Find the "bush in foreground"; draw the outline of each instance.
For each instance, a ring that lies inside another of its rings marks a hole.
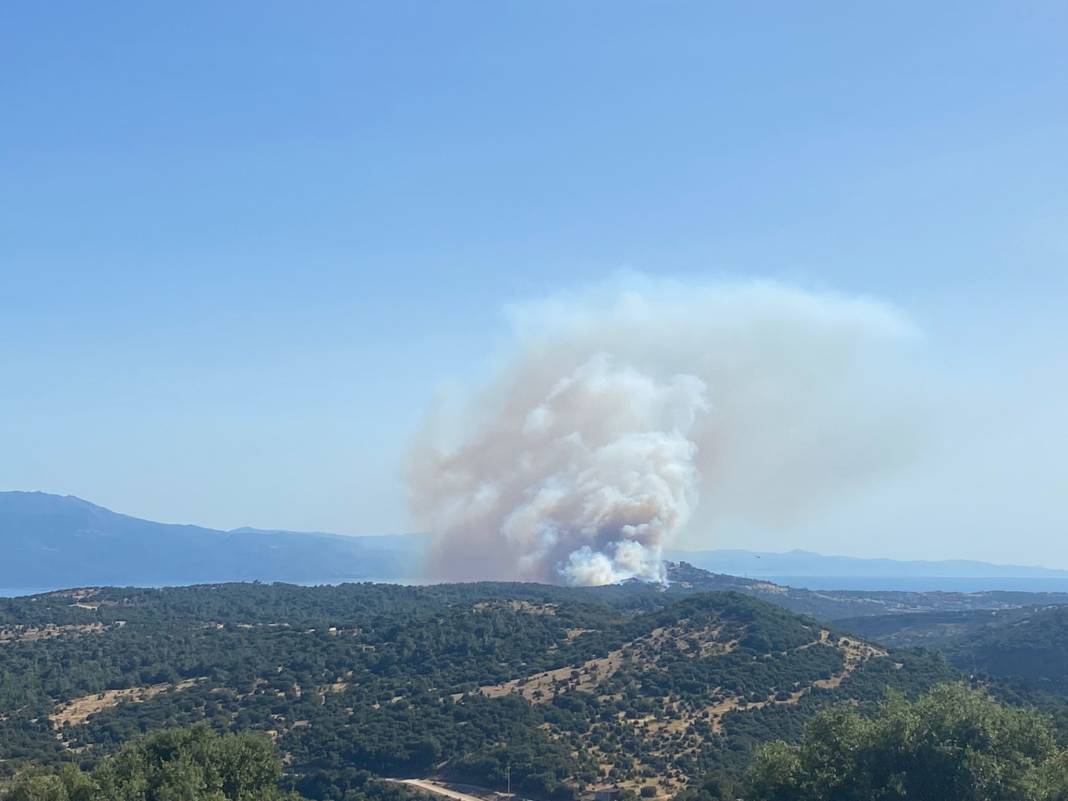
[[[1002,707],[986,695],[960,685],[943,685],[913,703],[896,696],[885,701],[874,716],[866,717],[848,705],[827,710],[810,723],[800,745],[772,742],[760,750],[748,770],[746,797],[749,801],[1013,801],[1068,801],[1068,752],[1058,749],[1050,722],[1037,711]]]
[[[71,765],[52,773],[37,772],[21,776],[3,797],[3,801],[281,801],[286,797],[278,789],[281,772],[281,763],[270,740],[266,736],[249,733],[219,736],[204,725],[192,728],[162,731],[131,742],[113,756],[105,760],[90,774],[82,773]]]

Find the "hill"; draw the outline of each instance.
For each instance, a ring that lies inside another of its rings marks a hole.
[[[61,587],[93,585],[156,585],[249,580],[311,582],[413,576],[422,552],[422,538],[416,535],[347,537],[338,535],[240,529],[227,532],[195,526],[158,523],[120,514],[75,497],[41,493],[1,492],[0,507],[0,587]]]
[[[1010,609],[934,612],[866,617],[838,621],[838,625],[860,636],[888,647],[922,646],[938,649],[957,668],[986,686],[1006,703],[1038,706],[1057,720],[1062,731],[1068,732],[1068,607],[1040,605]]]
[[[999,679],[1010,679],[1048,688],[1068,698],[1068,607],[1057,606],[1026,609],[1009,616],[999,616],[983,627],[947,642],[944,648],[962,669]]]
[[[291,782],[312,799],[340,799],[367,775],[447,779],[503,790],[509,768],[513,786],[534,799],[570,798],[587,789],[615,786],[668,796],[709,771],[737,773],[760,741],[795,737],[817,710],[836,700],[872,701],[891,686],[912,694],[955,674],[935,656],[889,651],[759,600],[731,592],[678,595],[649,586],[572,589],[536,585],[484,584],[413,587],[368,584],[307,588],[285,585],[225,585],[157,590],[87,589],[0,601],[0,772],[29,761],[93,763],[141,732],[205,721],[218,729],[268,732],[283,753]]]
[[[892,614],[838,620],[837,625],[860,636],[890,647],[929,646],[943,650],[963,670],[995,679],[1044,683],[1068,696],[1068,607],[1061,605],[1036,605],[1007,609],[993,609]]]
[[[840,619],[836,621],[839,626],[858,635],[892,647],[906,647],[927,646],[939,648],[946,647],[949,642],[960,640],[994,625],[1000,625],[1024,619],[1033,612],[1033,606],[1023,606],[1012,608],[908,612]]]

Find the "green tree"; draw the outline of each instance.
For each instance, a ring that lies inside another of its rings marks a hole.
[[[869,719],[852,707],[838,707],[822,712],[808,727],[799,746],[776,742],[763,747],[748,770],[746,798],[752,801],[970,801],[1068,801],[1068,756],[1057,748],[1050,723],[1036,711],[1002,707],[986,695],[961,685],[942,685],[915,702],[892,696]]]
[[[191,728],[163,731],[132,742],[93,773],[103,795],[110,801],[264,801],[278,797],[277,785],[281,777],[281,766],[272,744],[265,736],[248,733],[219,736],[204,725]]]
[[[104,760],[89,777],[68,765],[57,774],[35,773],[21,776],[2,801],[280,801],[283,797],[278,788],[282,767],[270,740],[266,736],[248,733],[220,736],[204,725],[188,729],[165,730],[131,742],[112,757]]]
[[[46,773],[35,771],[22,775],[4,797],[5,801],[94,801],[96,786],[92,779],[72,765],[66,765],[57,773]]]
[[[60,777],[56,775],[36,775],[22,777],[5,797],[5,801],[69,801],[70,797]]]

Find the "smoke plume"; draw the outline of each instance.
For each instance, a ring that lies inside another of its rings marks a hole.
[[[414,448],[410,477],[414,513],[435,538],[427,573],[442,580],[513,579],[595,586],[632,577],[661,580],[661,549],[688,526],[710,533],[721,520],[733,518],[772,524],[789,519],[860,486],[909,456],[914,440],[913,414],[904,389],[903,347],[914,335],[909,325],[889,307],[869,300],[811,293],[775,284],[685,286],[632,278],[626,284],[513,309],[518,344],[512,360],[493,384],[479,392],[454,426],[429,426]]]

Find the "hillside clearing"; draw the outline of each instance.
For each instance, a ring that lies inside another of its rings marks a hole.
[[[186,679],[176,683],[166,683],[115,690],[109,690],[79,697],[58,705],[49,718],[55,728],[60,731],[65,726],[76,726],[84,724],[92,715],[107,709],[115,707],[122,703],[142,703],[168,691],[180,691],[188,689],[205,679]]]

